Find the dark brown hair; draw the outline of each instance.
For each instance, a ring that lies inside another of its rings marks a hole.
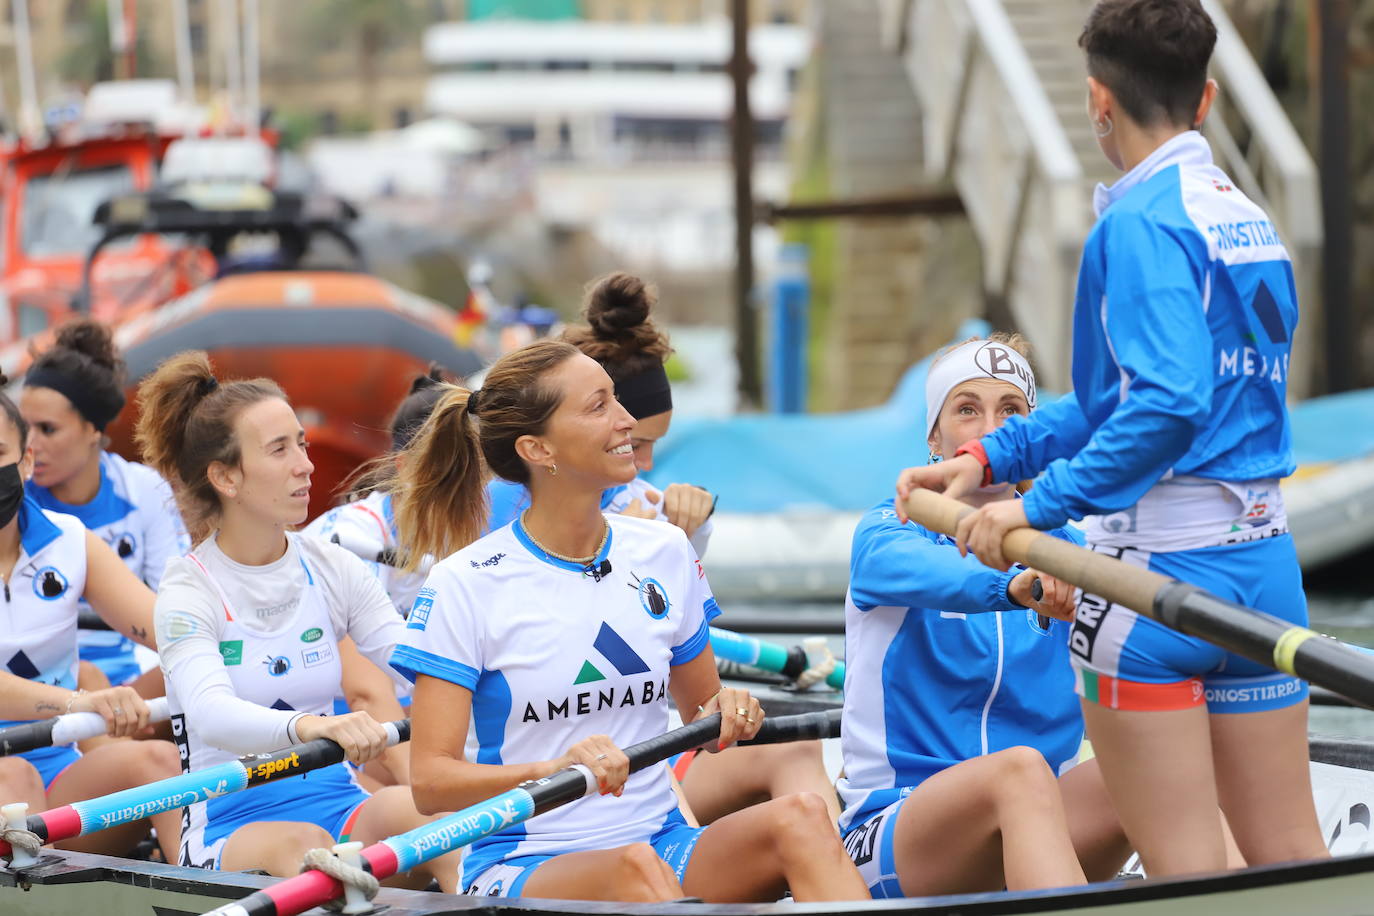
[[[87,317],[72,319],[60,328],[51,347],[35,356],[30,372],[55,371],[75,382],[98,410],[113,418],[123,406],[126,367],[115,346],[111,329],[106,325]]]
[[[192,541],[199,543],[212,532],[221,510],[221,499],[208,478],[208,469],[215,461],[235,468],[241,461],[241,448],[233,429],[238,415],[249,406],[271,398],[287,399],[278,384],[268,379],[239,380],[218,384],[205,351],[187,351],[170,357],[138,386],[140,413],[134,436],[145,461],[170,481]]]
[[[522,435],[541,435],[562,400],[562,392],[544,383],[545,377],[580,351],[564,341],[542,340],[505,355],[490,368],[479,392],[470,392],[456,385],[441,384],[442,396],[402,454],[405,460],[393,463],[394,479],[378,484],[392,492],[406,567],[414,570],[426,554],[440,559],[476,540],[484,529],[488,512],[485,485],[487,468],[504,479],[523,484],[530,483],[529,468],[516,452],[515,443]]]
[[[615,383],[661,364],[673,353],[668,338],[653,323],[649,315],[657,300],[657,291],[654,286],[627,272],[617,271],[593,281],[585,290],[583,316],[589,324],[568,328],[562,338],[602,365]]]
[[[1086,53],[1089,74],[1110,89],[1127,115],[1143,127],[1153,127],[1163,123],[1191,128],[1207,81],[1207,68],[1216,40],[1216,27],[1198,0],[1100,0],[1089,14],[1077,43]]]

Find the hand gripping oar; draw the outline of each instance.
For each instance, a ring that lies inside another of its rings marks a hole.
[[[780,674],[794,681],[800,677],[808,670],[809,662],[806,650],[803,646],[786,647],[733,631],[710,627],[710,639],[713,650],[717,658]],[[824,682],[832,688],[843,689],[845,668],[843,661],[837,661],[832,671],[824,677]]]
[[[46,747],[58,746],[105,735],[107,731],[105,720],[100,714],[93,712],[74,712],[48,719],[24,723],[0,729],[0,756],[8,756]],[[147,701],[150,723],[165,721],[169,715],[166,697],[160,697]]]
[[[341,762],[345,757],[342,748],[332,740],[321,738],[262,755],[252,755],[96,798],[77,802],[27,817],[26,827],[46,844],[89,834],[210,799]],[[409,719],[381,724],[387,732],[387,745],[393,746],[409,739],[410,723]],[[0,839],[0,856],[11,856],[10,845]]]
[[[582,765],[573,765],[542,779],[521,784],[512,790],[360,850],[361,867],[381,881],[540,814],[598,791],[597,780],[590,770]],[[211,911],[207,916],[293,916],[343,895],[342,883],[318,870],[310,870]],[[720,716],[715,714],[625,749],[632,774],[672,757],[719,737]],[[832,711],[766,719],[752,744],[769,743],[825,737],[837,732],[838,716]]]
[[[1307,680],[1370,708],[1374,708],[1374,657],[1304,627],[1296,626],[1276,617],[1222,599],[1198,587],[1133,566],[1027,527],[1008,531],[1003,541],[1003,556],[1046,573],[1093,594],[1147,616],[1171,628],[1199,638],[1255,662]],[[974,509],[931,490],[915,490],[905,502],[909,517],[928,529],[954,536],[958,521]]]

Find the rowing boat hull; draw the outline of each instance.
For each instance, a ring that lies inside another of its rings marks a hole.
[[[1179,913],[1205,913],[1212,916],[1356,916],[1369,913],[1374,895],[1374,855],[1362,855],[1289,866],[1275,866],[1173,880],[1127,880],[1062,891],[987,894],[805,906],[804,911],[791,904],[690,906],[613,904],[543,900],[502,900],[384,889],[375,902],[393,916],[437,916],[448,913],[519,914],[639,914],[657,916],[675,910],[698,916],[767,916],[884,913],[953,914],[1056,914],[1130,916],[1172,916]],[[53,853],[22,879],[0,870],[0,911],[10,916],[187,916],[204,912],[271,884],[273,879],[152,864],[79,853]]]

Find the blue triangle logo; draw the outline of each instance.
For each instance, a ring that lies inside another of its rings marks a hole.
[[[279,698],[272,704],[270,708],[283,711],[294,711],[295,708],[284,700]]]

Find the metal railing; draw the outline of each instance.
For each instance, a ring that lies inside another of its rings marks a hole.
[[[998,0],[880,0],[884,5],[885,40],[890,48],[901,49],[922,109],[926,171],[949,178],[960,193],[981,246],[985,291],[1005,302],[1015,320],[1036,346],[1044,385],[1062,390],[1067,388],[1074,277],[1091,216],[1082,168],[1011,21]]]
[[[1067,389],[1074,284],[1083,243],[1092,223],[1090,181],[1014,24],[1000,0],[879,0],[886,47],[901,55],[922,108],[925,170],[951,180],[963,200],[982,251],[985,290],[1008,305],[1013,318],[1036,346],[1045,386]],[[1269,212],[1290,250],[1306,319],[1295,345],[1291,393],[1304,395],[1315,323],[1322,239],[1317,168],[1218,0],[1202,0],[1219,31],[1212,69],[1223,89],[1215,110],[1204,126],[1218,163],[1244,192]],[[1055,52],[1080,62],[1071,41]]]

